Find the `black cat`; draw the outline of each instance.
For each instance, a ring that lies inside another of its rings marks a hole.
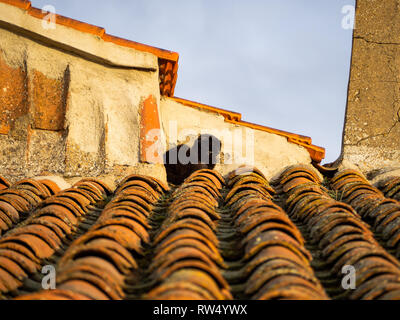
[[[178,145],[178,146],[167,151],[164,155],[164,165],[166,169],[168,182],[177,185],[181,184],[182,182],[194,172],[201,169],[213,169],[217,161],[217,158],[221,150],[221,141],[213,135],[203,134],[198,137],[191,148],[184,144]]]

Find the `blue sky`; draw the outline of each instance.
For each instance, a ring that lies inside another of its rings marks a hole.
[[[342,29],[342,6],[354,4],[354,0],[183,0],[137,0],[133,1],[119,0],[31,0],[33,6],[41,8],[46,5],[53,5],[59,14],[104,27],[107,33],[178,52],[180,56],[180,65],[175,95],[180,97],[243,113],[243,120],[312,137],[314,143],[327,149],[326,162],[334,161],[339,155],[340,151],[350,65],[352,30]]]

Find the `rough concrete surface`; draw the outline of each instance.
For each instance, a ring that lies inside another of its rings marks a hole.
[[[343,141],[343,159],[355,163],[362,171],[367,172],[384,167],[395,167],[400,165],[400,48],[400,0],[358,0],[356,12],[356,27],[354,31],[353,48],[348,98]]]

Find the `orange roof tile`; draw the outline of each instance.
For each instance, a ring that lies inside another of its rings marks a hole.
[[[9,4],[20,8],[26,10],[30,8],[31,6],[31,2],[27,0],[2,0],[1,2]]]
[[[187,106],[204,110],[207,110],[221,115],[226,119],[224,120],[240,121],[241,119],[241,114],[239,113],[223,109],[211,106],[197,102],[192,101],[176,97],[171,97],[171,99],[184,105]]]
[[[32,211],[23,223],[11,226],[0,239],[0,298],[52,300],[189,299],[225,300],[230,299],[291,299],[295,300],[362,299],[400,299],[400,263],[390,252],[399,257],[400,203],[391,197],[398,198],[400,178],[383,179],[378,185],[382,192],[372,186],[360,172],[349,170],[340,172],[323,187],[320,178],[311,166],[297,165],[285,169],[271,186],[260,171],[243,167],[229,174],[226,181],[217,171],[205,169],[196,171],[179,186],[167,186],[152,177],[133,175],[126,177],[114,192],[99,180],[87,178],[80,181],[66,191],[54,189],[56,193],[50,196],[42,182],[23,180],[0,192],[0,226],[15,217],[14,213],[22,208],[24,199],[31,201],[33,194],[39,195]],[[39,290],[37,272],[52,260],[57,266],[56,290]],[[356,288],[349,290],[342,286],[344,266],[353,266]],[[335,200],[332,195],[335,191],[340,193],[335,196],[345,202]],[[22,191],[18,197],[12,190]]]

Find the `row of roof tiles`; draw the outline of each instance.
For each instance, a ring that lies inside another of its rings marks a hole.
[[[372,186],[366,178],[358,172],[353,170],[346,170],[335,176],[331,183],[334,190],[338,190],[343,201],[352,206],[359,214],[366,223],[368,223],[383,242],[383,244],[388,250],[393,251],[396,257],[400,259],[400,204],[397,200],[388,198],[378,189]],[[398,178],[390,178],[392,179],[382,181],[378,184],[387,196],[396,196],[396,190],[400,184]]]
[[[58,192],[57,194],[46,198],[42,201],[30,212],[30,216],[18,225],[1,236],[0,241],[0,294],[5,295],[18,289],[29,276],[39,271],[45,260],[54,255],[61,247],[63,243],[75,232],[79,223],[88,212],[91,205],[105,198],[108,192],[104,185],[89,179],[81,181],[72,188]],[[20,199],[13,199],[8,206],[0,210],[5,214],[9,214],[19,206]],[[39,190],[40,184],[30,181],[31,185],[35,185]],[[1,191],[4,195],[15,187]],[[18,223],[17,219],[13,222]]]
[[[397,239],[399,204],[396,200],[387,198],[360,173],[355,171],[340,172],[330,181],[333,191],[326,188],[314,170],[306,165],[287,168],[271,186],[260,171],[242,168],[232,173],[226,181],[216,171],[198,170],[176,189],[171,189],[154,178],[134,175],[123,180],[114,192],[101,182],[91,179],[82,180],[70,189],[59,191],[47,185],[39,204],[35,203],[27,218],[0,237],[0,292],[5,297],[16,296],[20,299],[194,299],[230,299],[234,298],[267,299],[400,299],[400,263],[391,253],[397,246],[397,241],[386,242],[390,239]],[[69,244],[57,262],[57,289],[22,295],[24,285],[65,243]],[[98,218],[93,220],[88,231],[69,243],[78,226],[94,207],[100,208],[101,212]],[[355,290],[347,290],[342,286],[343,268],[349,265],[355,267]],[[396,195],[400,179],[381,181],[378,185],[387,195]],[[25,185],[30,192],[42,190],[38,183],[21,182],[11,186],[1,179],[6,192]],[[9,198],[7,203],[15,209],[21,205],[19,198]],[[227,253],[228,246],[236,252],[232,255]],[[1,207],[0,212],[11,215],[8,210]],[[385,248],[380,244],[382,238]]]
[[[49,180],[42,180],[37,181],[30,179],[20,181],[11,187],[5,180],[0,178],[3,182],[0,186],[0,233],[1,234],[5,232],[17,224],[20,220],[28,215],[31,210],[37,207],[40,203],[56,193],[61,189],[53,182]]]
[[[284,194],[286,210],[293,220],[301,222],[307,231],[307,240],[318,247],[317,252],[332,279],[337,280],[333,294],[337,297],[353,299],[400,299],[399,291],[400,281],[400,263],[389,253],[382,248],[367,225],[353,208],[345,203],[334,200],[321,185],[321,180],[307,168],[296,167],[286,170],[281,177],[280,186]],[[343,271],[346,266],[354,266],[355,274],[355,290],[347,290],[339,283],[343,275]],[[341,181],[341,177],[347,176],[347,172],[338,175],[333,181],[345,186],[347,181]]]
[[[324,300],[328,298],[322,286],[316,277],[310,265],[312,257],[310,253],[304,246],[304,239],[300,232],[282,209],[272,201],[275,191],[269,185],[266,179],[258,172],[253,172],[244,176],[240,175],[232,176],[228,183],[231,189],[225,200],[230,208],[230,216],[233,225],[239,232],[241,240],[240,244],[244,250],[242,261],[243,266],[238,275],[244,280],[244,292],[246,297],[253,299],[311,299]]]
[[[138,267],[136,256],[143,255],[142,244],[150,241],[148,232],[149,226],[147,219],[152,209],[152,204],[169,188],[157,180],[133,175],[125,179],[115,193],[114,197],[105,207],[97,221],[89,231],[74,241],[59,261],[57,265],[57,290],[53,291],[44,290],[29,296],[24,296],[20,299],[88,299],[102,300],[113,299],[123,299],[125,295],[125,282],[128,277],[135,278]]]
[[[225,267],[223,260],[218,250],[219,241],[216,235],[217,223],[221,216],[215,211],[221,196],[220,191],[224,180],[215,172],[197,171],[190,178],[173,193],[167,216],[154,238],[154,252],[152,261],[149,267],[151,278],[159,284],[146,295],[146,299],[158,299],[162,300],[169,299],[223,299],[232,299],[228,284],[222,275],[220,269]]]

